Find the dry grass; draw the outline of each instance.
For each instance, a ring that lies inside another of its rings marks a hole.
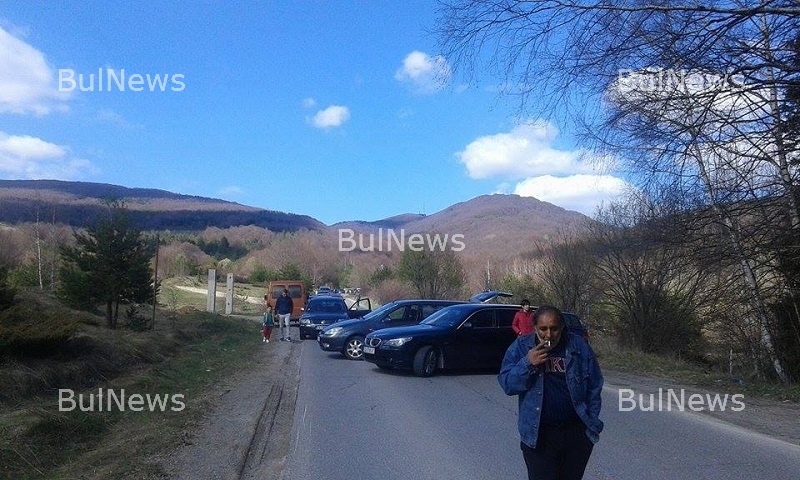
[[[782,401],[800,403],[800,384],[787,385],[756,379],[731,378],[727,373],[714,368],[693,363],[677,357],[669,357],[645,353],[627,348],[620,347],[613,338],[605,335],[593,335],[590,341],[602,368],[664,379],[678,384],[711,388],[725,392],[746,394],[750,396],[760,396]]]
[[[245,320],[202,313],[189,308],[190,313],[175,313],[171,320],[165,311],[158,311],[155,331],[135,332],[125,329],[109,330],[102,326],[83,323],[74,337],[59,350],[44,358],[5,358],[0,365],[0,478],[157,478],[164,475],[155,465],[141,465],[141,459],[173,448],[180,443],[183,431],[203,413],[210,387],[247,364],[251,355],[261,344],[253,340],[258,327]],[[97,395],[100,388],[121,393],[183,395],[185,407],[182,411],[102,411],[59,411],[59,389],[72,389],[76,394]]]

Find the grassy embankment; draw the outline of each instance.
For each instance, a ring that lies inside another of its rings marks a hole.
[[[689,386],[695,386],[723,392],[744,394],[748,397],[754,396],[770,398],[774,400],[800,403],[800,384],[796,383],[789,385],[752,379],[731,378],[726,372],[706,367],[677,358],[668,358],[619,347],[611,338],[600,335],[596,335],[591,338],[591,344],[597,355],[601,368],[663,379],[668,382]]]
[[[66,309],[50,298],[23,293],[13,315],[41,320],[53,334],[45,333],[36,343],[27,346],[28,355],[11,354],[9,347],[0,358],[0,479],[51,478],[157,478],[164,475],[159,466],[143,463],[143,459],[168,452],[181,444],[184,432],[206,409],[212,400],[214,385],[247,366],[256,350],[261,347],[258,337],[259,325],[253,321],[205,313],[185,305],[206,305],[202,294],[177,293],[178,308],[157,312],[155,330],[138,332],[122,327],[113,331],[106,328],[102,317]],[[71,389],[77,402],[79,394],[84,394],[84,407],[89,405],[89,393],[94,395],[94,409],[99,410],[101,387],[105,393],[102,411],[58,410],[75,405],[68,401],[59,404],[59,389]],[[143,411],[131,411],[129,401],[132,394],[161,396],[170,400],[150,413],[146,399]],[[120,398],[123,390],[129,396],[123,412],[114,403],[110,412],[107,408],[109,388]],[[7,320],[0,324],[0,339],[9,332]],[[56,339],[69,332],[68,340]]]

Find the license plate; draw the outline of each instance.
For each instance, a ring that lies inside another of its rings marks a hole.
[[[321,330],[325,327],[321,325],[320,325],[315,327],[317,331],[318,330]]]
[[[375,348],[373,347],[372,347],[367,346],[363,347],[363,352],[367,354],[374,354],[375,352]]]

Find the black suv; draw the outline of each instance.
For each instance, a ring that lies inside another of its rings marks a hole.
[[[359,319],[343,321],[324,328],[319,334],[317,338],[320,348],[325,351],[340,352],[346,357],[353,360],[362,360],[364,338],[371,332],[385,328],[412,325],[416,325],[433,313],[447,306],[468,303],[464,301],[448,300],[407,299],[395,301],[384,305]],[[474,303],[490,301],[500,296],[509,297],[508,293],[492,291],[478,293],[468,301]]]

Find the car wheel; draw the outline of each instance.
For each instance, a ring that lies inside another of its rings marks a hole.
[[[414,361],[414,373],[419,376],[426,377],[430,377],[435,373],[438,363],[438,353],[435,348],[428,346],[424,346],[415,354]]]
[[[355,360],[360,360],[363,358],[363,354],[364,338],[360,336],[356,336],[347,340],[344,350],[344,354],[348,359]]]

